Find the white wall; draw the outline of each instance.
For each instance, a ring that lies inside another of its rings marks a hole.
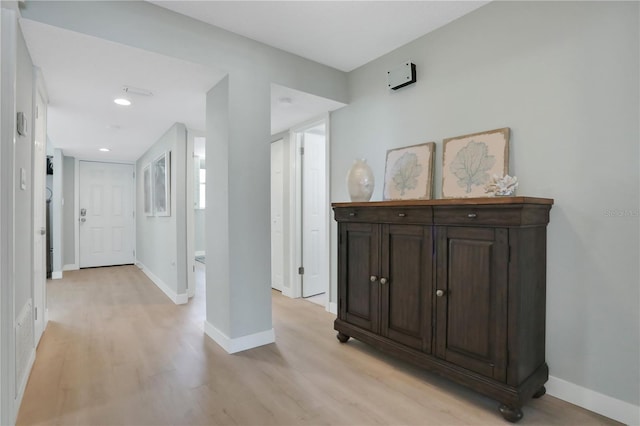
[[[143,265],[145,273],[176,303],[186,303],[186,247],[179,242],[186,238],[186,225],[185,218],[186,204],[184,200],[185,190],[186,160],[185,161],[187,129],[183,124],[175,123],[136,163],[136,260]],[[148,216],[144,214],[143,177],[143,168],[167,151],[171,151],[171,216]]]
[[[612,403],[626,412],[617,418],[637,424],[640,401],[639,237],[639,4],[635,2],[494,2],[349,74],[350,105],[332,114],[332,201],[348,201],[344,178],[354,158],[366,157],[375,173],[376,187],[372,200],[381,200],[385,157],[387,149],[430,141],[437,142],[436,158],[435,195],[441,195],[442,138],[503,127],[511,127],[511,172],[520,178],[519,195],[555,198],[548,233],[547,308],[547,357],[551,375],[568,382],[574,393],[584,390],[586,397],[612,398]],[[417,66],[417,83],[394,92],[386,88],[386,72],[410,58]]]

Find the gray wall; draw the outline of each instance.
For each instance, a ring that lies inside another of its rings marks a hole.
[[[75,234],[76,230],[75,213],[75,157],[63,157],[63,196],[64,202],[62,216],[64,233],[63,234],[63,265],[77,266],[75,256]]]
[[[186,237],[186,227],[184,213],[187,204],[179,199],[185,195],[184,181],[186,173],[185,162],[187,129],[183,124],[175,123],[136,163],[136,226],[136,258],[147,269],[164,282],[170,290],[179,295],[186,293],[186,247],[179,248],[180,241]],[[162,217],[146,216],[144,212],[143,179],[143,168],[163,153],[171,150],[171,216]]]
[[[381,200],[385,156],[388,149],[436,140],[435,195],[440,196],[442,138],[503,127],[511,127],[511,172],[521,180],[518,194],[555,198],[548,233],[547,356],[551,375],[632,404],[639,405],[639,333],[639,154],[639,4],[635,2],[494,2],[349,74],[350,105],[332,114],[332,201],[346,201],[345,176],[354,158],[366,157],[375,173],[376,187],[372,200]],[[409,58],[417,65],[418,83],[396,91],[386,90],[386,72]],[[332,299],[335,303],[335,265]]]

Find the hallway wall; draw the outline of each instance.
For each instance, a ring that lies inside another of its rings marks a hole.
[[[186,152],[187,130],[183,123],[175,123],[136,163],[136,260],[140,265],[145,273],[176,303],[187,303],[186,282],[186,231],[185,212],[187,207],[185,201],[179,199],[184,198],[186,173]],[[171,172],[170,177],[171,186],[170,194],[171,216],[147,216],[144,211],[143,169],[165,152],[171,152],[170,168]]]

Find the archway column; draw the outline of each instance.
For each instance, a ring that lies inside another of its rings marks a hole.
[[[271,314],[270,258],[270,86],[269,81],[251,72],[235,72],[227,75],[207,93],[207,118],[206,165],[207,169],[206,250],[206,299],[207,305],[205,332],[229,353],[238,352],[275,341]]]

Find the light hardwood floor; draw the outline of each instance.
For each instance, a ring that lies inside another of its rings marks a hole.
[[[188,305],[175,306],[134,265],[67,272],[63,280],[48,281],[50,321],[37,352],[37,357],[18,416],[17,424],[98,425],[324,425],[437,425],[506,424],[497,411],[498,403],[448,381],[388,357],[360,342],[351,340],[346,344],[339,344],[332,329],[333,316],[317,305],[303,300],[292,300],[273,292],[273,321],[277,343],[229,356],[203,333],[204,309],[203,285],[199,285],[196,296]],[[546,395],[524,407],[523,425],[563,425],[616,424],[610,420]],[[203,265],[199,265],[198,280],[203,281]]]

